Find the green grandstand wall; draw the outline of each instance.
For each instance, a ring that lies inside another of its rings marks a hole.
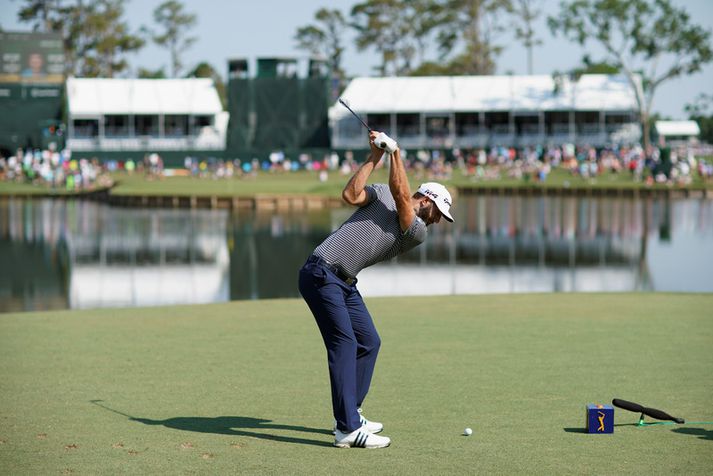
[[[329,148],[328,112],[329,82],[328,78],[309,78],[259,77],[250,79],[231,79],[228,85],[230,121],[228,126],[226,152],[229,155],[235,155],[240,151],[251,150],[317,148]]]
[[[53,127],[60,123],[62,118],[63,96],[63,85],[39,85],[15,83],[0,84],[0,148],[7,153],[14,153],[17,148],[46,148],[50,142],[55,142],[60,148],[63,143],[63,136],[57,134],[58,129]]]

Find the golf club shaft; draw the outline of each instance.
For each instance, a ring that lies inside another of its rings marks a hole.
[[[354,115],[369,131],[370,132],[372,132],[372,130],[366,123],[356,112],[351,109],[349,105],[343,100],[340,98],[337,100]]]

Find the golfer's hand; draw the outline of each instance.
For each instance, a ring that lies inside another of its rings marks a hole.
[[[371,143],[378,148],[390,155],[398,150],[398,146],[397,142],[386,134],[382,132],[377,131],[375,136],[370,135]]]
[[[384,152],[383,150],[376,145],[374,141],[380,133],[379,131],[369,131],[369,143],[371,151],[371,155],[376,161],[380,160]]]

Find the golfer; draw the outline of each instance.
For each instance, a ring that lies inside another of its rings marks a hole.
[[[450,212],[451,196],[444,186],[437,183],[424,183],[412,196],[398,145],[383,133],[369,132],[370,155],[348,182],[341,195],[347,203],[359,207],[339,228],[328,236],[313,252],[301,269],[299,275],[299,289],[315,318],[327,350],[335,425],[335,447],[354,447],[379,448],[390,446],[390,439],[376,434],[384,430],[381,423],[367,420],[361,413],[361,406],[368,392],[381,341],[370,315],[356,286],[358,273],[364,268],[406,252],[424,242],[427,235],[427,227],[443,218],[453,222]],[[389,184],[365,185],[383,154],[390,157]]]

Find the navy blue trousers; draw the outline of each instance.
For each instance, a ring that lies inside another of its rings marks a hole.
[[[351,432],[361,427],[360,417],[357,411],[367,395],[381,342],[370,315],[356,286],[356,282],[350,285],[341,279],[330,269],[322,264],[309,261],[301,269],[299,275],[299,290],[313,314],[322,336],[327,352],[334,417],[341,432]]]

